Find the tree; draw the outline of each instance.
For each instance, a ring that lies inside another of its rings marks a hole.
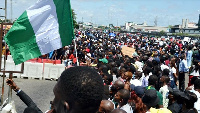
[[[78,29],[79,27],[79,26],[76,21],[76,15],[73,8],[72,10],[71,8],[72,13],[73,23],[74,28]]]
[[[172,28],[174,26],[170,25],[169,24],[168,28]]]
[[[9,23],[11,23],[11,20],[9,19],[5,19],[7,20],[0,19],[0,23],[6,23],[4,22]]]
[[[159,32],[160,37],[161,36],[166,35],[166,32],[162,30],[162,31]]]

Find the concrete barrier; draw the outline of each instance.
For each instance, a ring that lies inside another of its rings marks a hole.
[[[64,64],[60,64],[60,61],[57,61],[57,62],[53,64],[54,63],[49,63],[49,60],[46,61],[48,62],[42,62],[44,63],[38,62],[29,62],[31,61],[24,62],[24,70],[22,74],[18,73],[13,73],[13,77],[14,76],[18,78],[19,77],[23,78],[25,77],[30,78],[47,79],[58,79],[63,71],[65,70],[65,66]],[[12,57],[13,56],[8,55],[6,62],[6,63],[5,67],[6,71],[21,71],[21,64],[17,65],[15,65],[13,60]],[[4,63],[2,59],[2,64],[1,69],[3,69],[3,65]],[[7,78],[9,74],[10,73],[6,73]],[[0,74],[2,75],[3,73],[1,72]]]

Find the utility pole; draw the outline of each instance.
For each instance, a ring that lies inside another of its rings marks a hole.
[[[117,20],[117,28],[118,26],[118,18]]]
[[[13,12],[12,7],[12,0],[10,0],[11,2],[11,24],[12,22],[12,17],[13,13],[12,10]]]
[[[155,26],[157,26],[157,15],[154,22]]]
[[[4,16],[0,16],[0,17],[4,17],[4,22],[1,23],[1,29],[0,44],[0,68],[2,69],[1,63],[2,61],[2,44],[3,42],[2,41],[4,36],[3,35],[3,31],[4,32],[4,34],[5,36],[6,32],[7,24],[6,26],[7,16],[7,0],[5,0],[5,8],[1,8],[0,9],[3,9],[5,11],[5,15]],[[5,74],[5,62],[6,58],[4,54],[4,58],[3,73],[3,77],[2,88],[1,103],[2,105],[4,101],[3,102],[4,88]],[[10,94],[9,92],[9,96],[11,99],[11,94],[10,96],[11,92],[9,90]],[[5,25],[5,29],[3,30],[3,26]],[[6,52],[6,44],[4,49],[5,49]],[[8,89],[11,90],[11,88]]]

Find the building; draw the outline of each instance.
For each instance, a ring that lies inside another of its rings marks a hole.
[[[197,25],[200,30],[200,13],[199,15],[199,20]]]
[[[135,25],[135,23],[133,22],[126,22],[125,25],[125,30],[130,31],[131,30],[131,26]]]
[[[186,19],[182,19],[182,24],[180,25],[176,25],[171,28],[171,33],[180,33],[195,34],[200,35],[200,14],[199,17],[198,23],[193,23],[188,21],[190,20]]]
[[[167,27],[152,26],[148,26],[146,22],[145,22],[141,24],[137,24],[132,22],[129,22],[125,24],[126,31],[135,32],[148,32],[149,33],[154,32],[158,32],[162,31],[169,32],[169,28]]]

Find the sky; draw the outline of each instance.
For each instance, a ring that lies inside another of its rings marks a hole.
[[[177,25],[181,24],[183,18],[184,19],[189,19],[189,22],[193,22],[197,23],[199,18],[200,10],[200,0],[71,0],[71,6],[74,10],[76,14],[77,20],[76,18],[77,21],[90,22],[100,25],[107,25],[112,24],[115,26],[125,25],[125,22],[132,22],[140,24],[144,22],[145,22],[149,25],[154,25],[155,23],[154,22],[157,17],[157,25],[160,26]],[[12,19],[16,19],[17,18],[29,7],[34,4],[37,0],[12,0],[12,10],[13,8],[12,15],[13,13]],[[8,0],[8,11],[7,16],[8,14],[8,19],[11,19],[11,0]],[[4,7],[4,1],[6,0],[0,0],[0,7]],[[0,16],[5,14],[4,13],[1,9],[0,12]]]

